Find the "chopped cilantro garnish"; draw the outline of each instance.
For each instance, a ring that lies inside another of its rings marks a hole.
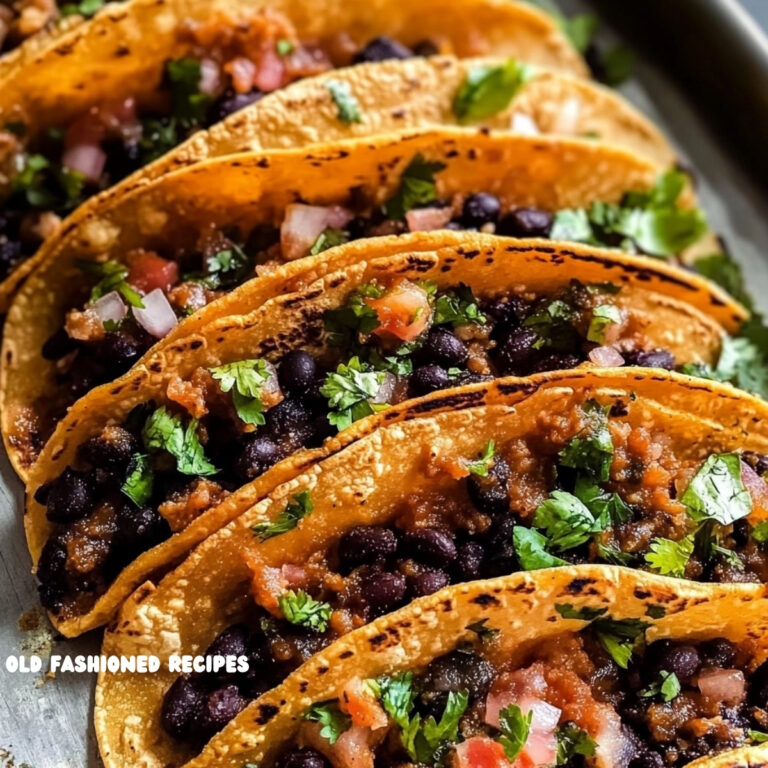
[[[349,295],[344,305],[336,309],[326,311],[324,315],[324,322],[326,329],[330,332],[332,343],[346,345],[350,340],[357,341],[357,336],[370,334],[380,323],[378,315],[374,309],[365,302],[367,298],[380,298],[384,293],[384,289],[375,283],[369,283],[361,286]]]
[[[474,324],[481,325],[487,323],[487,318],[480,310],[471,288],[462,283],[454,290],[446,291],[435,299],[433,323],[437,325],[449,324],[455,327]]]
[[[753,527],[751,533],[752,538],[759,543],[763,543],[768,541],[768,520],[764,520]]]
[[[557,744],[557,765],[565,765],[578,756],[591,757],[595,755],[597,744],[587,733],[572,722],[567,722],[559,727],[556,732]]]
[[[665,702],[669,702],[678,696],[681,690],[681,685],[678,678],[675,673],[661,670],[657,679],[639,693],[640,698],[650,698],[658,696]]]
[[[681,503],[687,507],[690,517],[697,522],[711,520],[723,525],[728,525],[750,514],[752,507],[752,500],[741,478],[741,462],[738,454],[714,454],[709,456],[693,478],[680,498]]]
[[[293,500],[288,503],[283,511],[274,521],[254,524],[251,529],[257,537],[262,541],[287,532],[295,528],[298,522],[313,511],[313,504],[310,492],[305,490],[294,495]]]
[[[319,722],[322,726],[320,730],[320,736],[325,739],[331,744],[334,744],[343,733],[351,727],[351,717],[340,709],[337,701],[329,701],[315,704],[305,713],[304,720]]]
[[[513,542],[516,556],[520,565],[523,570],[536,570],[544,568],[568,565],[566,561],[549,553],[546,548],[549,540],[536,530],[517,525],[513,529]]]
[[[340,364],[335,372],[329,373],[320,389],[320,393],[328,400],[329,408],[328,421],[340,431],[350,426],[353,422],[386,408],[386,403],[372,403],[385,380],[385,372],[369,370],[357,357],[352,357],[347,364]]]
[[[648,605],[646,609],[645,615],[649,616],[650,618],[657,619],[663,618],[666,614],[666,608],[661,605]]]
[[[533,329],[539,337],[533,344],[534,348],[539,349],[546,347],[558,349],[564,349],[572,347],[576,332],[571,324],[575,316],[574,310],[568,302],[557,299],[539,308],[525,318],[523,324]]]
[[[146,503],[152,495],[154,482],[154,472],[149,458],[146,454],[136,453],[131,458],[128,465],[126,478],[120,490],[140,507]]]
[[[247,359],[209,369],[212,377],[219,382],[222,392],[227,393],[232,391],[232,401],[238,416],[244,423],[254,425],[261,425],[265,424],[264,405],[261,398],[263,386],[268,380],[270,376],[266,361],[259,359]]]
[[[495,450],[495,443],[492,439],[485,446],[481,455],[477,460],[465,462],[466,469],[471,473],[481,477],[487,477],[492,466],[496,455]]]
[[[277,40],[276,44],[276,48],[277,52],[280,56],[286,56],[294,51],[294,46],[292,42],[287,39],[283,38]]]
[[[23,196],[27,204],[34,209],[67,212],[78,206],[83,199],[83,189],[85,185],[85,177],[79,172],[68,169],[57,163],[53,163],[40,154],[21,155],[17,172],[13,179],[11,191],[13,195]]]
[[[165,450],[176,459],[176,468],[181,474],[207,476],[217,473],[218,469],[207,460],[197,434],[198,421],[194,419],[185,428],[180,418],[169,413],[164,406],[155,411],[146,421],[142,433],[144,445],[147,450]]]
[[[634,58],[631,50],[625,46],[621,45],[617,45],[606,50],[599,52],[598,72],[597,75],[602,82],[612,87],[616,87],[628,80],[632,73]]]
[[[727,252],[721,252],[698,258],[691,265],[695,271],[711,280],[719,285],[738,301],[744,304],[747,308],[752,309],[753,302],[751,297],[746,290],[742,268]]]
[[[598,520],[602,520],[602,527],[607,528],[609,524],[616,525],[629,521],[633,516],[632,510],[617,493],[612,493],[605,491],[590,477],[578,476],[575,483],[574,495],[582,501]]]
[[[198,126],[204,121],[206,113],[212,102],[212,96],[199,90],[201,78],[201,61],[191,56],[167,61],[166,66],[166,75],[170,86],[173,117],[179,120],[187,128],[193,128]]]
[[[768,733],[752,729],[748,730],[748,736],[750,740],[758,744],[768,742]]]
[[[488,618],[484,618],[480,620],[467,625],[466,629],[467,629],[475,633],[481,641],[488,641],[497,636],[500,632],[500,630],[496,628],[488,626]]]
[[[253,260],[239,247],[233,244],[230,247],[217,252],[206,259],[206,276],[201,280],[207,288],[215,289],[232,287],[242,282],[253,270]]]
[[[333,79],[326,82],[326,86],[337,109],[338,120],[344,124],[358,123],[362,122],[362,118],[359,103],[355,96],[351,93],[351,88],[348,82]]]
[[[688,562],[694,551],[694,543],[693,536],[687,536],[677,541],[658,537],[653,539],[650,544],[650,552],[645,555],[645,560],[649,567],[658,573],[683,579]]]
[[[403,172],[398,190],[392,198],[385,204],[384,209],[387,216],[393,219],[403,219],[408,211],[420,205],[425,205],[432,202],[436,199],[436,191],[435,174],[441,171],[446,167],[444,163],[437,161],[427,161],[419,152],[410,162]]]
[[[90,298],[92,302],[113,291],[117,291],[129,305],[139,308],[145,308],[139,293],[129,285],[126,280],[130,271],[126,265],[116,261],[111,260],[104,262],[78,259],[75,264],[83,273],[101,278],[91,291]]]
[[[593,534],[604,529],[602,522],[594,517],[586,505],[575,496],[567,492],[554,490],[549,497],[537,507],[533,519],[533,526],[544,531],[548,541],[548,548],[562,552],[579,546],[587,542]]]
[[[159,158],[175,147],[183,140],[184,132],[177,119],[172,118],[148,118],[142,121],[142,134],[139,143],[142,163],[147,164]]]
[[[604,344],[606,331],[609,325],[621,323],[622,318],[621,311],[618,306],[607,304],[603,304],[598,306],[594,309],[587,333],[587,339],[598,344]]]
[[[453,100],[453,111],[460,122],[469,122],[483,119],[497,114],[507,108],[518,91],[531,76],[532,72],[529,67],[511,58],[504,63],[496,66],[486,65],[472,66]]]
[[[504,750],[506,756],[509,761],[514,762],[527,742],[530,731],[533,711],[529,711],[527,715],[523,715],[522,710],[516,704],[510,704],[499,711],[499,729],[502,734],[498,739]]]
[[[60,11],[62,16],[80,15],[86,17],[91,17],[103,6],[106,0],[80,0],[80,2],[74,3],[67,3],[62,6]]]
[[[349,234],[343,230],[332,228],[326,228],[316,239],[310,250],[310,255],[316,255],[326,250],[343,244],[349,242]]]
[[[636,645],[650,624],[639,619],[630,619],[616,620],[606,617],[597,619],[592,625],[600,642],[616,663],[622,668],[627,668]]]
[[[595,401],[589,399],[582,408],[587,423],[580,433],[569,441],[567,445],[558,453],[559,463],[563,466],[579,470],[601,482],[606,482],[610,476],[610,469],[614,450],[607,417],[609,409],[601,406]]]
[[[590,622],[603,615],[607,612],[607,608],[596,608],[587,606],[581,608],[577,608],[571,604],[555,604],[555,609],[562,618],[567,619],[575,619]]]
[[[332,612],[331,605],[315,600],[302,590],[295,591],[291,590],[278,596],[278,604],[285,618],[289,623],[319,632],[325,632]]]
[[[623,552],[612,546],[607,545],[597,542],[597,548],[598,556],[604,561],[611,564],[624,566],[633,567],[635,563],[635,557],[631,554]]]

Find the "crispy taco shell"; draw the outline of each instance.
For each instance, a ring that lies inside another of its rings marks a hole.
[[[5,323],[0,387],[3,436],[13,464],[24,477],[51,431],[53,420],[61,417],[63,389],[56,382],[59,363],[42,359],[43,344],[63,325],[65,312],[81,303],[89,281],[78,265],[80,258],[121,259],[134,248],[193,248],[201,232],[213,224],[217,229],[238,227],[247,232],[259,225],[280,222],[287,206],[299,200],[320,206],[346,201],[353,190],[363,189],[380,203],[393,195],[409,162],[418,155],[447,164],[437,176],[437,193],[444,198],[483,190],[498,196],[505,207],[532,206],[549,210],[586,206],[595,201],[618,202],[626,191],[650,189],[658,173],[655,166],[626,151],[584,141],[485,134],[457,129],[391,135],[347,144],[328,145],[316,151],[280,151],[269,156],[245,155],[204,162],[115,199],[63,233],[60,243],[19,292]],[[236,290],[182,321],[161,343],[161,348],[195,331],[214,318],[249,311],[254,307],[251,295]],[[716,313],[734,314],[733,303],[724,299]],[[685,208],[693,202],[688,189],[679,202]]]
[[[766,588],[753,585],[702,585],[609,566],[582,566],[523,573],[451,587],[417,601],[352,632],[314,656],[281,684],[252,703],[209,742],[200,755],[192,759],[167,738],[159,727],[159,697],[171,681],[168,675],[101,674],[96,692],[95,726],[105,766],[185,764],[197,768],[208,766],[240,768],[244,763],[267,765],[293,743],[309,706],[337,698],[351,678],[367,679],[422,668],[438,657],[478,640],[470,625],[499,629],[493,641],[503,659],[564,632],[576,632],[587,626],[583,620],[563,618],[555,605],[571,605],[575,610],[606,609],[613,618],[638,619],[648,623],[647,639],[702,640],[720,636],[737,643],[751,643],[756,667],[768,654],[765,638]],[[125,607],[120,621],[105,637],[103,653],[156,653],[165,664],[171,652],[203,653],[209,634],[199,632],[212,607],[196,589],[197,583],[181,584],[174,589],[163,584],[158,591],[139,590]],[[747,767],[764,763],[767,747],[747,747],[696,761],[691,765]],[[157,609],[167,600],[166,609]]]
[[[338,2],[328,3],[320,10],[315,4],[294,0],[278,0],[274,2],[186,0],[173,0],[159,5],[153,0],[135,0],[106,6],[92,20],[79,24],[68,20],[56,31],[32,39],[0,60],[0,117],[4,123],[22,122],[26,125],[25,140],[33,140],[51,128],[67,126],[97,104],[133,98],[141,112],[155,109],[167,61],[189,56],[192,45],[187,30],[220,18],[224,26],[256,18],[265,8],[282,15],[291,23],[299,40],[324,40],[342,31],[358,46],[379,35],[390,36],[409,46],[431,36],[458,56],[514,56],[523,61],[582,77],[588,73],[583,61],[548,15],[523,3],[483,0],[455,4],[452,0],[430,0],[413,9],[388,0],[365,6]],[[24,262],[0,287],[0,306],[5,312],[9,297],[34,264]]]
[[[569,286],[574,273],[585,283],[607,283],[624,286],[615,298],[636,323],[642,326],[650,348],[668,348],[682,362],[713,364],[718,356],[723,328],[694,305],[721,311],[720,296],[695,277],[683,276],[661,262],[576,246],[553,246],[545,241],[515,241],[489,236],[440,232],[399,239],[372,239],[356,251],[355,244],[335,250],[327,261],[319,257],[291,264],[283,272],[249,283],[251,304],[259,308],[248,315],[225,316],[191,335],[166,346],[116,382],[98,388],[77,403],[60,424],[30,476],[26,520],[28,543],[36,564],[54,528],[46,516],[46,506],[36,500],[36,490],[56,480],[69,466],[79,466],[79,449],[107,427],[124,423],[137,406],[147,404],[175,406],[168,387],[190,380],[195,371],[258,357],[277,361],[290,350],[304,349],[320,355],[331,347],[323,332],[323,312],[343,306],[349,294],[364,284],[392,279],[433,280],[438,289],[465,283],[479,296],[522,287],[546,297]],[[352,425],[317,449],[300,451],[271,468],[218,505],[202,513],[165,542],[139,556],[123,571],[94,605],[69,616],[53,617],[59,631],[73,636],[107,621],[123,599],[156,569],[169,567],[194,545],[260,499],[268,490],[382,423],[414,417],[426,407],[421,401],[407,401]],[[426,400],[447,409],[483,396],[459,391],[454,398],[441,393]],[[763,413],[762,401],[745,396],[742,402],[734,391],[733,397],[744,404],[744,420],[752,409]],[[738,314],[721,317],[727,328],[738,322]],[[407,240],[422,251],[399,253]],[[226,458],[232,465],[234,453]]]

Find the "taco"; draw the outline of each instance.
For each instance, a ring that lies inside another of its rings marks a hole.
[[[164,174],[211,158],[247,152],[289,148],[435,124],[479,124],[488,129],[510,129],[519,134],[573,136],[604,140],[637,153],[667,168],[675,163],[675,152],[654,125],[613,92],[584,79],[519,63],[513,59],[457,59],[448,55],[362,64],[331,71],[282,88],[233,114],[207,130],[201,130],[177,147],[117,184],[69,217],[65,226],[68,231],[95,206],[109,206],[112,199]],[[0,285],[0,310],[23,279],[57,247],[57,238],[51,237]]]
[[[695,207],[684,174],[673,170],[659,177],[655,166],[625,151],[585,141],[486,133],[457,128],[404,133],[304,150],[237,156],[204,162],[117,197],[109,208],[92,212],[67,234],[18,294],[4,326],[1,407],[4,440],[15,467],[24,475],[68,406],[98,384],[116,379],[162,337],[166,345],[201,328],[212,319],[253,310],[252,294],[232,289],[280,265],[347,241],[377,236],[441,229],[469,229],[515,236],[547,236],[557,239],[586,239],[671,257],[700,239],[707,229],[702,212]]]
[[[319,256],[314,267],[326,270],[317,280],[312,271],[293,273],[300,287],[269,300],[253,293],[254,313],[224,317],[152,356],[119,380],[99,388],[70,408],[30,475],[26,523],[28,541],[41,583],[40,596],[61,633],[76,634],[104,622],[127,595],[156,568],[168,567],[197,542],[260,499],[263,494],[310,463],[383,422],[418,414],[423,406],[411,399],[500,376],[521,375],[582,365],[640,365],[662,369],[688,364],[715,365],[725,335],[722,326],[681,298],[686,295],[717,310],[733,328],[739,309],[700,279],[682,274],[657,261],[579,247],[559,247],[544,241],[512,241],[478,234],[424,233],[417,252],[398,253],[402,240],[370,240],[371,249],[352,258],[342,247],[327,265]],[[764,412],[762,403],[745,397],[745,404]]]
[[[118,6],[111,4],[92,20],[37,39],[0,60],[0,119],[6,199],[2,224],[1,277],[8,277],[58,226],[60,219],[96,192],[115,184],[184,141],[188,136],[293,81],[353,63],[434,54],[518,56],[521,60],[582,76],[587,72],[582,60],[550,18],[525,4],[500,0],[429,0],[415,8],[387,0],[363,6],[358,3],[328,2],[322,7],[300,0],[249,1],[169,0],[158,7],[156,0],[135,0]],[[342,82],[336,98],[348,108],[347,87]],[[53,0],[35,0],[54,12]],[[22,275],[4,287],[10,292]]]
[[[104,654],[151,653],[159,655],[164,686],[172,677],[165,672],[170,654],[181,651],[243,660],[240,673],[201,671],[176,677],[161,708],[154,675],[101,674],[96,694],[95,725],[105,766],[182,765],[194,767],[364,768],[375,765],[455,765],[459,768],[562,765],[631,768],[674,766],[758,766],[768,757],[765,741],[767,664],[765,587],[752,585],[709,587],[606,566],[581,566],[518,574],[446,588],[356,630],[313,655],[281,684],[271,690],[264,660],[280,641],[264,639],[274,623],[268,616],[254,626],[233,624],[212,642],[198,621],[191,646],[187,644],[192,623],[188,610],[199,595],[182,588],[170,613],[152,611],[161,593],[138,592],[125,607],[121,623],[105,635]],[[171,740],[164,727],[178,734]]]

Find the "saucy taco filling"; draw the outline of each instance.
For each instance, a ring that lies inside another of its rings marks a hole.
[[[722,637],[708,640],[661,640],[645,645],[642,639],[648,624],[641,619],[614,619],[598,608],[582,616],[570,605],[558,605],[558,610],[592,622],[579,633],[564,633],[506,653],[495,647],[493,636],[499,630],[485,624],[473,628],[483,639],[435,659],[425,667],[375,679],[351,678],[335,699],[315,703],[307,712],[292,745],[277,756],[274,765],[283,768],[350,768],[357,766],[453,765],[459,768],[524,768],[536,766],[602,766],[606,768],[655,768],[683,766],[696,759],[765,740],[768,665],[757,666],[748,643],[739,646]],[[239,697],[238,680],[208,692],[215,682],[191,678],[186,682],[204,693],[195,707],[166,707],[165,719],[180,723],[190,711],[194,729],[208,727],[218,712],[215,702]]]
[[[378,519],[378,524],[346,528],[330,544],[299,563],[265,561],[257,545],[243,553],[251,573],[254,607],[245,618],[250,643],[260,643],[259,681],[269,687],[323,645],[391,610],[452,584],[548,567],[585,563],[614,563],[671,576],[711,582],[768,581],[768,522],[768,487],[759,474],[768,470],[768,458],[749,453],[677,457],[667,434],[630,419],[621,400],[610,411],[593,401],[575,401],[557,414],[542,413],[536,421],[541,431],[505,444],[489,442],[479,456],[424,458],[424,490],[403,491],[402,499]],[[254,545],[292,530],[315,508],[310,492],[297,493],[276,520],[253,525]],[[168,693],[169,701],[189,682],[186,678]],[[165,727],[173,736],[185,736],[168,719]],[[227,643],[231,632],[246,631],[229,628],[215,642]]]
[[[455,196],[450,200],[438,199],[434,175],[445,166],[428,162],[418,154],[404,170],[398,191],[383,206],[371,204],[368,194],[358,188],[347,206],[320,207],[301,204],[289,205],[279,226],[260,226],[246,235],[206,227],[196,242],[179,246],[177,253],[137,251],[126,254],[124,261],[79,262],[85,278],[80,298],[83,303],[68,312],[61,326],[42,347],[43,358],[58,361],[58,389],[55,397],[47,398],[29,415],[36,441],[42,446],[70,404],[99,384],[111,381],[126,371],[157,341],[170,332],[181,320],[242,283],[281,262],[321,252],[333,246],[361,238],[440,229],[479,231],[517,237],[547,237],[594,242],[610,241],[610,245],[629,247],[626,235],[612,234],[606,222],[599,241],[576,223],[588,224],[588,216],[619,220],[632,218],[640,246],[646,237],[642,232],[658,216],[677,223],[671,236],[654,236],[658,242],[644,244],[660,252],[677,253],[701,235],[699,211],[681,211],[674,206],[686,178],[675,170],[664,175],[650,193],[629,193],[623,206],[596,205],[589,211],[563,211],[556,213],[534,208],[504,207],[499,198],[486,192]]]
[[[360,419],[408,399],[442,389],[507,376],[570,368],[588,361],[601,366],[640,365],[674,369],[676,358],[667,350],[651,347],[643,332],[648,318],[638,318],[617,286],[572,284],[546,297],[520,291],[476,298],[465,284],[438,291],[433,283],[399,279],[388,286],[370,282],[350,294],[343,305],[326,313],[309,332],[307,349],[240,361],[209,369],[199,367],[187,380],[171,379],[167,387],[168,405],[157,409],[150,403],[136,408],[124,423],[109,426],[79,447],[77,462],[35,493],[54,527],[38,565],[43,606],[62,615],[84,614],[121,569],[139,554],[185,526],[225,496],[300,449],[320,446],[326,437]],[[495,478],[507,460],[498,455]]]
[[[42,136],[27,140],[27,127],[35,115],[17,115],[0,129],[0,162],[10,183],[3,193],[7,197],[0,222],[0,279],[4,278],[22,261],[32,255],[41,242],[55,231],[62,218],[92,195],[111,186],[178,145],[196,131],[219,122],[232,113],[297,80],[354,63],[452,52],[444,41],[437,45],[426,39],[411,49],[395,40],[379,36],[360,47],[343,31],[323,40],[300,40],[288,17],[268,8],[248,18],[221,15],[204,24],[181,24],[178,39],[190,49],[185,57],[166,62],[162,83],[150,99],[129,98],[98,103],[68,124],[51,127]],[[341,120],[359,120],[357,102],[343,87],[331,95],[337,103]],[[57,12],[54,0],[33,0],[28,6],[48,5],[52,14]],[[3,9],[0,5],[0,30],[3,22]]]

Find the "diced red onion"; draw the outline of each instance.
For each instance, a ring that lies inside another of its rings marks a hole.
[[[768,513],[768,485],[765,480],[752,469],[749,465],[742,461],[741,464],[741,478],[752,500],[752,505],[751,520],[756,523],[765,518],[766,513]]]
[[[406,214],[406,220],[408,225],[409,231],[413,232],[420,231],[431,231],[444,228],[451,219],[453,210],[449,207],[439,208],[431,207],[410,210]]]
[[[307,575],[304,567],[292,564],[286,564],[281,567],[281,572],[282,582],[289,588],[295,588],[303,585],[306,581]]]
[[[372,403],[380,404],[381,403],[389,403],[394,393],[397,382],[397,377],[390,372],[384,372],[384,380],[375,396],[371,400]]]
[[[286,207],[286,214],[281,226],[281,244],[283,257],[290,260],[306,256],[321,233],[327,228],[343,228],[352,218],[351,212],[339,206],[316,206],[300,204],[292,204]]]
[[[283,396],[279,383],[277,371],[275,367],[272,363],[266,362],[267,378],[261,388],[261,399],[265,407],[269,408],[281,401]]]
[[[91,306],[98,316],[102,323],[111,322],[118,323],[127,313],[127,308],[118,292],[111,291],[94,302]]]
[[[601,346],[591,350],[588,355],[591,362],[600,367],[619,367],[623,365],[625,361],[621,354],[614,348],[610,346]]]
[[[98,181],[104,169],[107,158],[106,154],[98,145],[82,144],[73,146],[65,150],[62,159],[63,166],[72,171],[80,172],[87,179],[91,181]]]
[[[132,311],[136,320],[148,333],[156,338],[164,338],[177,324],[177,318],[165,294],[161,289],[157,288],[141,298],[145,308],[132,307]]]
[[[709,668],[701,671],[698,676],[698,687],[703,695],[718,702],[724,702],[732,705],[740,702],[744,699],[746,691],[745,677],[741,670],[733,669]]]
[[[215,94],[220,87],[221,82],[220,75],[220,67],[213,59],[203,58],[200,63],[200,78],[198,86],[200,92],[207,94]]]
[[[566,100],[559,112],[553,126],[553,132],[558,134],[569,135],[575,134],[578,129],[578,123],[581,110],[581,103],[579,99],[573,97]]]
[[[285,65],[280,55],[272,48],[267,48],[261,51],[257,69],[254,77],[253,84],[262,91],[266,93],[276,90],[282,86],[285,74]]]
[[[510,126],[512,132],[522,135],[535,136],[540,134],[541,132],[536,122],[531,116],[516,111],[512,116]]]

